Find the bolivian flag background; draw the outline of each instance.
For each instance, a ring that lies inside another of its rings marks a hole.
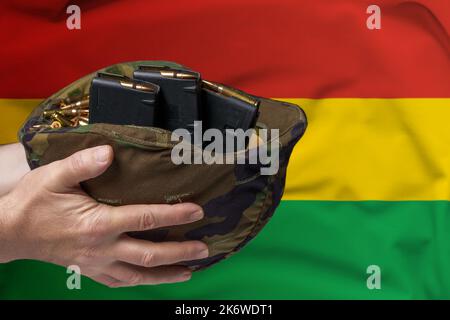
[[[83,277],[81,290],[67,290],[65,268],[40,262],[18,261],[0,266],[0,298],[42,298],[225,299],[368,298],[450,298],[450,2],[446,0],[358,0],[307,0],[145,1],[2,1],[0,8],[0,143],[15,142],[17,130],[26,116],[39,101],[84,75],[107,65],[131,60],[172,60],[200,71],[205,78],[228,84],[254,94],[299,103],[305,110],[309,120],[308,130],[292,154],[283,201],[265,230],[238,254],[205,271],[194,274],[192,281],[182,284],[110,289]],[[81,30],[68,30],[66,7],[76,3],[81,9]],[[374,4],[380,8],[381,29],[368,29],[368,7]],[[379,266],[381,289],[368,289],[368,266]]]

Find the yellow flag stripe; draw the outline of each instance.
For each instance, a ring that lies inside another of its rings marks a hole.
[[[295,147],[289,166],[284,200],[346,200],[350,201],[371,200],[450,200],[450,98],[398,99],[333,98],[331,99],[279,99],[298,104],[303,107],[308,117],[309,125],[304,137]],[[41,99],[0,99],[0,109],[4,113],[0,120],[0,143],[16,142],[16,133],[25,118]]]
[[[3,144],[17,142],[17,132],[27,117],[31,112],[43,99],[0,99],[0,110],[1,114],[0,119],[0,144]]]
[[[285,200],[393,200],[450,200],[450,99],[353,99],[285,99],[303,107],[308,117],[309,125],[304,137],[295,147],[288,170]]]

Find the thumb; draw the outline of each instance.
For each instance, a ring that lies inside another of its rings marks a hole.
[[[105,145],[79,151],[68,157],[62,160],[56,161],[48,165],[47,169],[49,173],[47,181],[48,185],[53,190],[61,190],[78,186],[80,182],[99,176],[110,166],[113,158],[113,151],[110,145]]]

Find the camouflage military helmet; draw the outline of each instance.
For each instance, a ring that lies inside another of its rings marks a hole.
[[[174,164],[171,158],[171,151],[177,143],[171,140],[171,132],[160,128],[97,123],[70,127],[50,128],[42,126],[44,111],[51,109],[56,104],[78,101],[88,94],[92,79],[96,73],[92,73],[74,82],[39,104],[28,118],[19,132],[19,138],[26,150],[28,163],[32,169],[66,157],[82,149],[106,144],[111,145],[114,150],[114,160],[109,169],[101,176],[81,183],[82,188],[91,196],[100,202],[112,205],[193,202],[202,206],[206,215],[203,220],[189,224],[150,231],[131,233],[131,236],[152,241],[168,241],[201,240],[209,246],[210,257],[185,263],[194,270],[203,269],[227,257],[237,251],[257,235],[273,214],[280,202],[284,189],[287,166],[292,150],[306,129],[306,118],[302,109],[292,104],[260,97],[260,111],[256,128],[279,129],[279,137],[277,141],[279,156],[279,169],[276,174],[266,175],[261,174],[262,164]],[[132,77],[133,72],[138,65],[166,66],[188,69],[175,63],[158,61],[139,61],[110,66],[99,71]],[[250,152],[249,147],[245,150],[247,158]]]

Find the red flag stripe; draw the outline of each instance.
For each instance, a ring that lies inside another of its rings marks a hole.
[[[0,98],[36,98],[45,97],[78,78],[101,67],[123,61],[160,59],[176,61],[202,72],[204,77],[236,86],[255,94],[273,97],[449,97],[450,49],[448,31],[450,24],[450,1],[423,0],[412,2],[397,0],[377,1],[381,9],[382,30],[368,30],[366,8],[372,1],[333,0],[301,1],[256,0],[196,1],[95,1],[78,1],[82,11],[81,30],[69,31],[66,27],[66,2],[53,0],[36,2],[16,1],[1,4],[0,35],[1,42],[0,59]]]

